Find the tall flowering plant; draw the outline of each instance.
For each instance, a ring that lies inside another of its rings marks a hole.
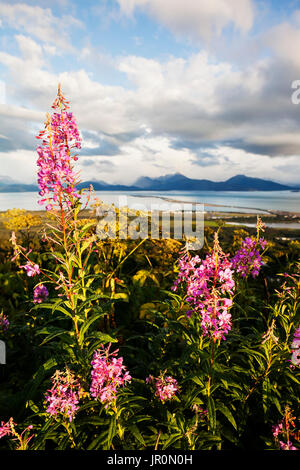
[[[85,224],[80,224],[79,215],[80,211],[86,208],[90,199],[91,191],[78,190],[76,186],[79,182],[79,174],[76,170],[74,165],[78,158],[77,152],[81,146],[81,137],[73,114],[69,108],[69,103],[64,96],[59,85],[57,96],[52,106],[53,114],[47,114],[44,128],[36,137],[42,142],[37,148],[38,183],[39,187],[39,204],[44,206],[54,222],[48,223],[42,239],[50,246],[49,256],[54,260],[56,265],[54,269],[50,271],[38,265],[32,258],[31,250],[26,250],[18,242],[14,232],[11,239],[14,249],[14,255],[13,260],[23,257],[27,263],[20,265],[26,274],[37,282],[33,290],[33,302],[37,309],[49,309],[54,313],[58,311],[72,321],[77,345],[82,350],[87,328],[81,329],[82,323],[95,314],[100,314],[97,301],[93,305],[89,298],[94,280],[91,276],[86,281],[90,268],[88,261],[93,251],[93,245],[95,241],[95,235],[91,234],[90,230],[94,223],[87,220]],[[74,333],[68,329],[64,333],[69,337]],[[52,295],[49,303],[51,288],[56,297]]]
[[[122,357],[116,357],[117,351],[109,352],[110,344],[106,350],[103,344],[117,342],[115,338],[106,332],[101,331],[103,327],[103,317],[110,313],[113,300],[103,293],[102,282],[105,273],[91,271],[97,250],[95,248],[96,236],[93,232],[95,221],[81,217],[81,212],[87,208],[92,191],[78,190],[79,175],[75,168],[77,153],[81,146],[81,140],[75,119],[59,85],[57,96],[52,106],[53,112],[47,115],[44,128],[37,137],[41,142],[37,149],[38,180],[40,197],[39,204],[44,206],[51,220],[44,231],[43,238],[49,248],[47,269],[35,260],[31,249],[26,249],[20,245],[14,232],[11,238],[14,251],[13,261],[24,259],[17,264],[32,286],[32,301],[34,314],[43,319],[45,310],[47,316],[41,327],[36,329],[36,335],[45,336],[41,345],[47,344],[52,356],[42,367],[44,372],[50,368],[57,368],[51,378],[51,387],[46,391],[44,406],[38,412],[34,404],[35,415],[45,418],[45,423],[36,441],[37,448],[44,448],[50,426],[62,436],[58,440],[59,448],[65,448],[71,441],[71,447],[77,446],[77,429],[81,424],[77,416],[82,408],[89,408],[90,402],[100,415],[106,408],[111,420],[104,423],[108,425],[109,438],[105,437],[96,445],[110,447],[116,433],[123,439],[124,430],[120,424],[124,406],[117,408],[117,398],[120,389],[130,382],[131,378],[124,365]],[[9,434],[11,427],[3,422],[3,433]],[[5,329],[8,325],[5,315],[2,320]],[[114,425],[115,433],[110,429]]]
[[[46,272],[30,262],[27,271],[28,275],[42,274],[48,283],[53,285],[57,295],[55,305],[47,303],[49,291],[43,283],[39,283],[35,288],[33,302],[37,304],[37,308],[50,308],[54,312],[58,307],[60,313],[72,320],[77,344],[80,349],[84,349],[84,337],[91,325],[104,314],[98,301],[101,296],[95,294],[93,287],[94,278],[90,273],[90,267],[89,260],[93,253],[96,237],[91,231],[95,221],[84,219],[83,224],[79,216],[81,211],[87,208],[91,195],[91,190],[78,190],[79,174],[75,167],[75,163],[78,159],[77,151],[81,148],[81,139],[75,118],[59,84],[57,96],[52,105],[53,114],[47,114],[44,128],[36,137],[42,142],[37,148],[38,181],[39,187],[39,204],[44,205],[55,223],[49,225],[44,233],[44,239],[50,246],[50,253],[56,264],[55,270],[51,272]],[[89,320],[88,327],[83,324]]]
[[[217,233],[215,233],[214,245],[211,253],[201,260],[199,256],[192,257],[186,253],[179,261],[179,265],[180,269],[178,277],[171,289],[176,292],[179,284],[184,283],[186,291],[185,299],[192,308],[186,312],[188,317],[195,315],[199,316],[203,335],[208,335],[216,340],[225,340],[227,335],[231,328],[231,315],[229,311],[232,305],[232,297],[235,287],[233,276],[232,264],[227,255],[224,254],[220,246]]]
[[[214,243],[211,251],[203,260],[198,256],[192,257],[187,252],[179,261],[179,275],[173,286],[172,290],[176,292],[182,283],[184,295],[183,301],[191,307],[186,313],[187,317],[192,319],[192,324],[196,331],[195,339],[199,344],[198,348],[199,362],[201,362],[201,357],[205,357],[204,364],[206,380],[206,389],[208,413],[210,425],[210,429],[214,432],[215,424],[215,405],[212,396],[214,389],[213,384],[220,343],[225,341],[232,327],[231,313],[232,301],[235,289],[234,272],[229,256],[223,252],[218,239],[218,231],[214,236]],[[207,340],[204,344],[203,338]],[[196,339],[199,334],[199,340]]]

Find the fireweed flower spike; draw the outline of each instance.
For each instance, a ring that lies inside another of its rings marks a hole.
[[[299,450],[292,444],[291,438],[299,442],[299,434],[296,430],[295,423],[295,417],[293,417],[291,409],[286,405],[283,418],[276,425],[272,426],[272,431],[275,442],[278,447],[282,450]]]
[[[292,356],[291,361],[293,365],[298,366],[300,366],[300,323],[294,334],[292,345],[291,344]]]
[[[167,376],[163,373],[158,377],[154,377],[150,374],[146,379],[146,384],[154,384],[155,390],[155,395],[158,399],[164,403],[165,401],[170,400],[175,396],[176,392],[178,392],[178,387],[177,380],[171,376]]]
[[[261,259],[260,249],[264,251],[267,245],[267,241],[262,237],[260,237],[260,232],[265,232],[266,225],[262,222],[261,218],[257,216],[257,225],[256,223],[257,234],[256,238],[252,237],[247,237],[242,243],[242,247],[231,260],[232,261],[233,267],[240,276],[245,278],[251,273],[253,278],[257,277],[263,264],[262,257]]]
[[[15,424],[13,422],[13,418],[10,418],[10,419],[6,424],[3,420],[0,424],[0,438],[2,438],[8,435],[11,435],[12,433],[11,424]]]
[[[56,418],[58,414],[60,414],[67,418],[71,422],[74,418],[76,413],[80,407],[78,406],[81,395],[81,385],[70,370],[68,369],[64,372],[58,371],[52,376],[51,381],[53,385],[51,389],[47,391],[45,398],[48,403],[47,413]]]
[[[94,351],[93,359],[91,363],[93,369],[91,373],[92,381],[90,389],[90,393],[93,398],[98,399],[104,404],[106,409],[117,397],[117,389],[122,386],[123,387],[131,381],[131,377],[123,364],[123,357],[116,358],[118,351],[110,352],[111,342],[106,349],[102,344],[99,350]]]
[[[242,243],[242,247],[231,260],[233,268],[243,277],[245,278],[251,273],[252,277],[254,278],[258,276],[261,267],[263,263],[259,249],[265,250],[267,244],[266,240],[263,238],[256,239],[252,237],[247,237]]]
[[[36,303],[41,303],[46,300],[49,294],[47,288],[43,284],[39,284],[39,285],[35,287],[34,292],[33,302]]]
[[[180,283],[185,283],[187,295],[186,301],[191,305],[191,310],[186,313],[189,318],[193,313],[200,316],[203,335],[209,335],[215,339],[224,339],[231,328],[231,314],[228,312],[232,305],[232,301],[230,297],[233,293],[235,288],[235,284],[233,277],[232,263],[229,261],[228,256],[223,253],[219,244],[217,232],[215,238],[212,252],[203,261],[198,256],[192,257],[188,254],[183,256],[179,261],[180,272],[172,288],[173,291],[176,291]]]
[[[0,332],[6,333],[8,330],[10,323],[8,319],[8,316],[3,314],[3,312],[1,312],[0,315]]]
[[[32,425],[27,426],[22,432],[20,435],[15,429],[16,423],[14,423],[13,418],[10,418],[8,422],[7,423],[1,422],[0,425],[0,439],[6,436],[13,436],[13,440],[18,441],[19,441],[19,446],[18,444],[17,450],[27,450],[28,448],[28,444],[30,440],[35,436],[33,435],[28,436],[29,430],[30,432],[33,427]]]
[[[52,115],[48,114],[45,124],[45,129],[38,134],[37,138],[42,140],[42,145],[37,147],[38,158],[37,163],[39,168],[38,177],[38,183],[40,190],[39,194],[41,198],[38,203],[43,206],[46,202],[46,210],[50,210],[56,207],[66,208],[72,204],[70,200],[74,201],[80,197],[76,190],[77,176],[73,168],[73,162],[77,160],[77,155],[72,155],[71,152],[74,148],[81,149],[81,140],[74,116],[68,110],[68,101],[64,98],[59,85],[57,97],[52,106],[55,111]]]

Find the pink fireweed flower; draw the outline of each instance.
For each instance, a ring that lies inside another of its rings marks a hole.
[[[34,288],[34,295],[33,302],[36,303],[41,303],[46,300],[49,294],[47,288],[42,284],[40,284]]]
[[[62,372],[57,370],[51,379],[53,385],[51,389],[47,391],[45,398],[48,403],[47,412],[56,419],[59,414],[71,421],[74,419],[76,413],[79,409],[79,401],[81,397],[81,385],[70,370],[66,368],[66,372]]]
[[[117,397],[117,389],[122,386],[123,387],[131,381],[131,377],[125,366],[123,364],[123,357],[116,358],[117,354],[119,350],[115,350],[114,352],[110,352],[111,342],[106,349],[102,344],[99,350],[94,351],[93,359],[91,362],[93,369],[91,373],[92,381],[90,391],[91,396],[99,400],[104,404],[106,409]]]
[[[161,373],[159,377],[154,377],[150,374],[146,379],[146,383],[150,384],[153,383],[155,388],[155,395],[160,401],[164,402],[172,399],[178,391],[178,387],[177,380],[170,376],[166,376],[165,373]]]
[[[277,425],[272,426],[272,432],[274,437],[277,438],[280,433],[282,433],[283,428],[283,424],[281,420]]]
[[[292,345],[291,344],[292,356],[291,361],[293,365],[299,366],[300,364],[300,323],[294,334]]]
[[[0,331],[3,331],[1,332],[6,333],[8,330],[10,323],[8,319],[8,316],[3,314],[3,312],[1,312],[0,315]]]
[[[295,418],[292,414],[291,408],[287,405],[285,408],[283,417],[276,425],[272,426],[272,431],[275,442],[278,447],[282,450],[299,450],[292,444],[291,438],[299,442],[299,434],[296,429],[295,424]]]
[[[24,265],[18,267],[20,268],[24,268],[26,272],[27,276],[32,277],[40,273],[39,265],[38,264],[30,263],[32,262],[28,262]]]
[[[259,249],[265,250],[267,242],[264,238],[259,238],[258,240],[252,237],[247,237],[242,243],[242,247],[231,260],[233,268],[244,278],[251,274],[253,278],[257,277],[260,271],[260,269],[263,263]]]
[[[34,436],[35,435],[29,435],[29,431],[34,427],[31,425],[27,426],[20,434],[15,430],[16,423],[14,423],[12,416],[7,423],[1,422],[0,425],[0,438],[2,438],[6,436],[13,436],[13,440],[19,442],[18,446],[15,448],[18,450],[26,450],[28,449],[28,445],[30,441]]]
[[[219,244],[217,234],[215,234],[214,246],[212,252],[202,260],[198,256],[192,257],[186,254],[179,260],[179,275],[172,288],[173,292],[177,290],[180,283],[184,283],[187,295],[186,299],[192,308],[187,313],[188,318],[193,314],[199,314],[201,321],[201,325],[204,335],[209,335],[215,339],[224,339],[231,328],[231,314],[228,312],[232,305],[232,300],[227,296],[233,294],[235,287],[235,283],[233,277],[232,263],[228,260],[228,256],[223,253]]]
[[[286,443],[282,441],[279,441],[281,451],[282,450],[299,450],[294,446],[293,446],[291,441],[289,441]]]
[[[8,435],[11,435],[12,433],[12,425],[14,425],[13,420],[13,418],[10,418],[10,419],[6,424],[3,420],[0,424],[0,438],[2,438]]]
[[[72,148],[80,149],[81,145],[81,140],[74,116],[71,112],[67,111],[69,107],[61,91],[59,86],[58,91],[58,95],[52,106],[53,109],[59,111],[47,116],[44,130],[40,132],[37,138],[42,140],[42,145],[37,148],[38,157],[37,164],[39,168],[38,176],[39,194],[42,198],[38,201],[41,206],[47,203],[46,210],[51,210],[57,206],[63,207],[64,203],[67,207],[71,205],[71,198],[76,200],[80,197],[76,189],[77,173],[74,172],[73,166],[73,162],[77,160],[77,155],[71,154]]]

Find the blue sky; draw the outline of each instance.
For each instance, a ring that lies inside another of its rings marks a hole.
[[[1,1],[0,8],[0,98],[0,179],[34,182],[36,178],[36,141],[33,135],[42,127],[44,118],[55,96],[58,81],[70,100],[82,134],[84,146],[78,163],[83,179],[94,179],[117,183],[132,183],[140,176],[157,176],[178,172],[193,177],[223,180],[240,173],[296,184],[300,184],[300,107],[291,102],[291,83],[300,78],[300,1],[258,0],[212,0],[205,2],[190,0],[47,0]]]

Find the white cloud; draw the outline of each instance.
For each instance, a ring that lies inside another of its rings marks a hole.
[[[114,183],[133,184],[140,176],[158,177],[165,174],[181,173],[191,178],[206,179],[217,181],[224,181],[237,174],[245,174],[251,177],[265,178],[287,184],[299,184],[300,160],[298,156],[280,157],[275,159],[268,156],[262,156],[253,153],[223,145],[212,148],[203,148],[196,152],[188,148],[173,149],[171,139],[159,136],[151,137],[143,136],[133,140],[127,144],[120,146],[118,155],[113,157],[94,156],[87,158],[79,158],[78,164],[81,169],[81,175],[84,180],[92,180],[96,179]],[[84,164],[88,159],[88,165]]]
[[[295,25],[285,22],[275,26],[263,35],[263,39],[265,43],[281,61],[289,63],[296,67],[300,67],[300,57],[298,52],[300,48],[300,20]],[[300,12],[295,12],[297,13],[296,18],[300,18]]]
[[[136,86],[136,91],[130,104],[130,108],[135,110],[136,115],[156,133],[167,133],[175,137],[194,140],[200,142],[206,139],[208,141],[237,138],[242,125],[249,124],[250,119],[245,116],[243,121],[232,123],[229,116],[223,118],[223,113],[237,112],[239,107],[245,105],[251,109],[257,101],[261,107],[260,94],[266,82],[264,65],[260,63],[248,69],[240,70],[225,62],[216,63],[211,60],[206,52],[191,55],[188,59],[172,58],[164,63],[135,56],[124,58],[119,65],[120,70],[126,73],[130,79]],[[245,131],[249,131],[249,127],[243,130],[243,138]]]
[[[0,2],[0,21],[14,29],[25,33],[31,35],[41,41],[51,44],[56,44],[61,50],[72,50],[73,48],[70,42],[69,35],[69,31],[71,27],[84,27],[81,21],[69,15],[65,15],[60,17],[55,17],[49,8],[42,8],[39,6],[33,6],[23,3],[17,3],[15,4]]]
[[[189,167],[193,159],[193,154],[190,150],[184,149],[173,149],[169,138],[160,136],[151,136],[146,128],[144,135],[131,140],[130,142],[120,145],[119,150],[119,154],[107,160],[114,163],[113,176],[110,168],[103,169],[103,159],[99,161],[99,157],[93,157],[93,166],[87,166],[82,165],[83,175],[84,179],[95,179],[95,168],[97,172],[99,164],[101,167],[101,172],[97,173],[97,179],[102,179],[114,182],[121,182],[129,184],[133,183],[139,176],[158,176],[165,173],[180,172],[185,172]],[[79,165],[83,163],[79,161]]]
[[[43,58],[43,50],[42,46],[29,37],[22,35],[15,36],[24,62],[29,63],[31,66],[40,67],[42,66],[44,61]]]
[[[30,150],[23,150],[15,150],[11,152],[0,153],[0,159],[1,173],[10,176],[14,180],[21,182],[30,184],[36,182],[37,167],[36,162],[37,157],[35,152]]]
[[[249,31],[252,27],[254,16],[254,9],[252,0],[239,0],[237,5],[237,0],[212,0],[208,1],[194,0],[118,0],[122,12],[128,15],[132,15],[137,8],[141,8],[167,27],[176,34],[184,35],[188,37],[199,38],[207,40],[211,38],[213,34],[220,35],[223,29],[231,24],[243,32]]]
[[[9,118],[15,118],[26,121],[27,122],[40,122],[44,117],[44,113],[16,106],[10,105],[4,105],[0,104],[0,116],[3,116]]]
[[[0,105],[5,103],[6,101],[6,86],[5,82],[0,80]]]
[[[95,177],[109,181],[130,183],[141,175],[156,176],[167,173],[182,172],[188,176],[224,179],[238,173],[245,173],[251,176],[260,176],[270,169],[267,176],[278,180],[282,177],[282,170],[275,166],[283,164],[285,155],[287,164],[296,161],[300,146],[298,134],[299,113],[297,107],[290,103],[288,76],[296,70],[289,66],[283,67],[280,59],[264,59],[242,69],[227,62],[216,62],[205,51],[186,58],[170,58],[164,62],[134,56],[124,57],[116,64],[134,86],[130,89],[120,86],[107,86],[96,80],[84,69],[70,71],[57,74],[51,71],[45,59],[45,47],[20,33],[17,37],[21,56],[0,52],[0,62],[6,67],[8,79],[7,84],[8,103],[19,103],[23,106],[0,106],[1,150],[0,158],[6,161],[5,172],[22,181],[24,170],[27,176],[25,153],[36,146],[33,131],[40,122],[40,128],[56,94],[57,84],[61,82],[63,90],[71,102],[71,107],[77,119],[80,130],[94,132],[95,144],[88,144],[82,166],[85,180]],[[18,166],[12,153],[13,149],[19,153]],[[298,178],[297,172],[289,171],[290,179]],[[113,172],[107,161],[115,164]],[[104,150],[97,155],[97,146]],[[282,86],[285,79],[288,87]],[[94,164],[84,165],[84,161]],[[31,182],[35,177],[33,172]]]

